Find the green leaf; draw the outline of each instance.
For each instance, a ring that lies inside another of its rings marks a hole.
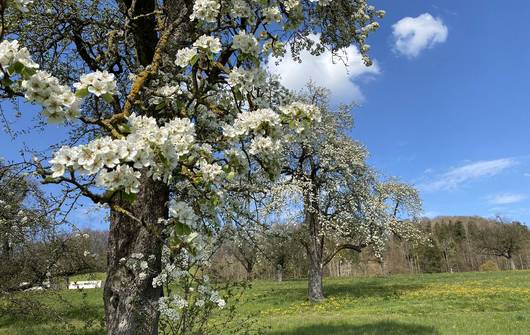
[[[82,98],[86,97],[89,93],[88,88],[82,88],[84,89],[80,89],[76,91],[76,95],[78,98]]]
[[[36,74],[36,70],[32,68],[25,67],[22,72],[22,75],[23,79],[27,80],[32,76]]]
[[[156,105],[155,110],[159,111],[165,108],[167,104],[166,105],[166,101],[161,102],[160,104]]]
[[[130,193],[121,192],[121,196],[123,200],[125,200],[130,203],[132,203],[136,200],[137,196],[136,194]]]
[[[18,62],[14,64],[15,68],[15,71],[20,74],[22,74],[22,73],[25,68],[25,67],[22,63]]]
[[[192,233],[192,229],[187,225],[183,223],[179,222],[178,221],[175,225],[175,232],[177,236],[184,236],[188,235]]]
[[[6,77],[1,80],[2,85],[6,87],[10,87],[13,83],[14,82],[7,77]]]
[[[112,94],[108,93],[103,95],[102,96],[102,97],[106,102],[110,104],[111,103],[114,101],[114,98]]]
[[[199,55],[196,55],[192,57],[190,61],[190,65],[192,65],[192,66],[196,64],[197,63],[199,59]]]
[[[130,134],[131,132],[131,128],[129,124],[122,124],[118,126],[118,127],[120,131],[121,132],[126,134]]]

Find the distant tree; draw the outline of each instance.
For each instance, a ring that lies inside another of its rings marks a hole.
[[[271,264],[275,272],[277,281],[279,282],[283,281],[285,272],[289,262],[293,259],[298,243],[296,235],[298,227],[291,224],[274,224],[267,232],[263,239],[264,244],[263,249],[265,257]]]
[[[247,280],[253,280],[253,271],[258,261],[259,253],[259,249],[258,240],[260,237],[257,232],[246,228],[248,227],[230,227],[225,228],[223,232],[226,237],[226,241],[225,245],[227,246],[231,253],[243,267],[246,272],[246,276]]]
[[[392,234],[397,234],[406,238],[415,237],[418,231],[413,225],[408,224],[405,218],[414,218],[421,210],[421,201],[416,191],[411,187],[393,180],[382,182],[378,180],[378,176],[366,162],[368,153],[364,146],[350,138],[347,133],[353,123],[347,105],[334,112],[327,110],[327,91],[309,85],[308,93],[303,99],[319,106],[322,111],[322,120],[310,133],[284,146],[287,158],[282,169],[283,177],[273,188],[273,195],[276,199],[271,207],[282,213],[286,222],[297,222],[300,226],[300,241],[305,249],[309,263],[308,282],[308,298],[315,301],[324,299],[322,281],[324,267],[340,252],[344,250],[360,251],[369,246],[374,249],[376,255],[381,257],[388,237]],[[335,243],[328,243],[331,239]]]
[[[525,245],[528,241],[530,237],[528,227],[516,221],[509,223],[504,219],[498,217],[497,222],[489,226],[484,225],[477,229],[475,239],[475,244],[481,254],[500,257],[507,259],[512,270],[516,269],[514,257]]]

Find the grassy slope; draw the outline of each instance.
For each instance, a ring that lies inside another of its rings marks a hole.
[[[305,281],[293,281],[281,283],[265,282],[256,282],[252,290],[246,294],[247,302],[240,307],[243,313],[260,313],[260,323],[270,327],[269,335],[297,335],[328,334],[339,335],[364,334],[530,334],[530,271],[510,272],[415,275],[402,275],[385,278],[364,278],[330,279],[325,281],[326,301],[319,304],[311,304],[305,301]],[[83,319],[90,318],[100,320],[102,311],[101,290],[89,290],[86,295],[75,291],[61,292],[60,296],[69,303],[58,303],[56,295],[43,298],[42,293],[30,293],[45,303],[49,303],[59,310],[59,315],[68,310],[65,318],[77,326],[77,330],[64,333],[87,334],[101,334],[99,326],[91,327],[93,331],[83,331]],[[58,327],[62,323],[53,323],[53,312],[43,315],[27,318],[12,318],[0,317],[0,334],[59,334],[58,329],[53,329],[54,324]],[[67,304],[73,306],[70,311]]]

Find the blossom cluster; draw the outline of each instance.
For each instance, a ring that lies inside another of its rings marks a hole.
[[[29,51],[26,47],[21,48],[17,40],[9,41],[4,39],[0,44],[0,64],[5,71],[19,63],[23,66],[30,69],[38,69],[39,65],[32,60]]]
[[[188,47],[180,49],[177,52],[175,60],[175,64],[180,67],[185,67],[191,64],[193,59],[197,56],[199,51],[204,52],[214,53],[218,53],[221,49],[222,45],[219,39],[215,37],[207,35],[202,35],[194,42],[192,47]]]
[[[220,9],[220,4],[218,0],[196,0],[193,7],[193,12],[190,16],[191,20],[199,19],[208,22],[215,22],[219,13]]]
[[[269,23],[280,22],[282,18],[280,9],[278,7],[274,6],[275,7],[269,7],[264,9],[263,12],[264,18],[264,22]]]
[[[86,74],[81,76],[79,83],[74,84],[74,88],[75,86],[78,91],[85,91],[93,94],[98,97],[103,96],[108,94],[112,95],[116,93],[117,87],[114,74],[110,73],[106,71],[97,71],[92,73]]]
[[[248,34],[243,30],[233,37],[232,48],[240,51],[245,54],[257,56],[259,52],[259,46],[256,38],[252,34]]]
[[[4,70],[10,75],[17,73],[23,78],[21,87],[24,91],[26,99],[31,102],[35,102],[41,104],[44,108],[43,114],[47,117],[49,122],[63,122],[65,119],[70,120],[78,116],[79,101],[68,87],[60,84],[58,79],[54,77],[45,71],[36,71],[40,66],[33,61],[27,48],[20,46],[17,40],[10,41],[5,40],[0,43],[0,64]]]
[[[244,0],[232,0],[232,4],[231,13],[237,17],[243,18],[247,18],[252,16],[252,12],[250,7],[246,1]]]
[[[66,120],[73,120],[79,116],[80,99],[90,93],[99,96],[103,96],[116,93],[116,84],[114,76],[106,71],[102,72],[99,71],[81,76],[80,83],[73,84],[78,90],[76,96],[69,87],[60,83],[59,79],[53,76],[46,71],[38,70],[39,65],[33,61],[27,48],[20,46],[17,40],[10,41],[5,40],[0,43],[0,65],[4,71],[10,76],[18,74],[22,80],[20,87],[23,90],[25,98],[30,102],[37,103],[43,106],[43,115],[47,117],[48,122],[53,123],[63,122]]]
[[[190,227],[194,227],[196,222],[198,218],[192,208],[185,202],[181,201],[171,200],[169,204],[169,217],[176,219],[179,222],[185,224]]]
[[[243,92],[252,92],[255,88],[259,88],[263,86],[266,78],[266,74],[264,70],[260,68],[255,68],[248,70],[243,68],[239,68],[235,67],[229,74],[227,79],[227,83],[231,86],[239,89]]]
[[[176,55],[175,64],[180,67],[185,67],[189,65],[194,57],[197,55],[197,48],[193,47],[195,48],[185,48],[178,50]]]
[[[23,81],[21,86],[25,92],[25,97],[28,101],[37,103],[42,105],[44,109],[42,114],[47,117],[49,123],[59,123],[65,120],[72,120],[78,117],[80,101],[70,89],[66,86],[61,84],[57,78],[52,76],[47,71],[37,71],[34,75]]]
[[[258,110],[247,112],[243,112],[239,114],[232,125],[227,125],[224,129],[224,134],[229,138],[236,138],[253,133],[265,136],[266,135],[273,135],[277,130],[281,122],[280,117],[276,112],[271,109],[258,109]]]
[[[281,107],[280,108],[281,113],[289,119],[289,122],[292,128],[294,128],[297,133],[300,133],[307,129],[308,125],[314,122],[321,122],[321,114],[320,109],[313,105],[306,104],[299,102],[294,102],[289,105]]]
[[[159,127],[154,118],[133,115],[128,118],[129,135],[122,139],[113,139],[106,137],[96,139],[87,144],[76,147],[63,147],[56,153],[51,161],[52,177],[56,178],[64,175],[66,170],[77,171],[81,174],[92,175],[97,174],[96,181],[97,185],[112,190],[122,189],[127,193],[138,193],[140,184],[139,180],[140,176],[139,169],[147,168],[148,174],[154,178],[167,180],[179,162],[180,158],[190,153],[195,144],[195,131],[194,126],[189,119],[176,118]]]
[[[14,2],[15,7],[22,12],[26,13],[27,12],[29,11],[28,6],[34,3],[34,0],[13,0]]]
[[[193,46],[200,49],[204,51],[208,51],[213,53],[217,53],[222,50],[221,49],[221,44],[220,40],[216,37],[211,36],[207,35],[201,35],[193,44]]]
[[[267,108],[258,109],[253,111],[240,113],[231,125],[224,126],[224,135],[231,140],[236,140],[242,137],[252,135],[249,150],[249,154],[267,157],[273,156],[279,152],[281,148],[280,128],[281,124],[289,124],[297,133],[301,133],[312,122],[319,122],[321,117],[319,109],[315,106],[295,102],[289,105],[280,108],[281,114]]]

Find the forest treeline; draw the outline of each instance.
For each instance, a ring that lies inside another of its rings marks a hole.
[[[433,218],[425,218],[416,224],[429,238],[422,243],[414,243],[393,235],[382,257],[377,257],[369,247],[361,251],[341,250],[325,268],[325,275],[329,277],[383,275],[401,273],[421,273],[513,270],[530,268],[530,232],[527,226],[518,222],[508,222],[499,218],[492,219],[475,216],[445,216]],[[66,277],[79,274],[105,271],[106,246],[108,236],[106,232],[88,230],[56,234],[48,231],[45,239],[41,229],[38,238],[17,241],[18,245],[11,244],[10,249],[5,242],[0,254],[3,265],[0,270],[0,277],[4,278],[4,289],[18,289],[43,285],[49,281],[46,275],[52,268]],[[220,280],[275,279],[280,280],[306,278],[308,270],[305,250],[297,240],[298,229],[297,225],[275,225],[260,233],[248,234],[248,230],[225,226],[219,233],[222,241],[212,253],[212,274]],[[330,240],[325,243],[335,243]]]
[[[325,274],[332,277],[347,276],[382,275],[400,273],[423,273],[510,270],[530,268],[530,233],[527,226],[519,222],[512,222],[499,218],[493,219],[474,216],[443,216],[434,218],[425,218],[416,224],[427,235],[427,240],[422,243],[414,243],[396,236],[392,237],[382,257],[378,258],[370,248],[366,248],[359,252],[351,250],[343,250],[325,267]],[[292,279],[305,277],[308,270],[303,248],[297,241],[297,226],[278,226],[263,235],[250,238],[247,234],[232,228],[228,228],[230,238],[225,239],[214,258],[214,266],[222,277],[233,279],[253,278],[264,279]],[[331,244],[335,241],[326,241]]]

